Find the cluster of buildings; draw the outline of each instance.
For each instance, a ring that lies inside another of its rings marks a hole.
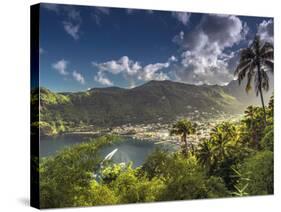
[[[158,123],[142,124],[127,124],[120,126],[111,129],[111,133],[119,135],[128,136],[141,140],[147,140],[156,141],[156,143],[167,143],[180,145],[180,136],[171,136],[170,131],[172,128],[173,123]],[[197,125],[195,134],[188,135],[187,139],[195,145],[203,139],[209,139],[211,129],[221,122],[226,120],[231,121],[237,119],[237,116],[224,113],[217,114],[216,118],[208,118],[208,116],[204,116],[207,112],[194,111],[190,116],[183,116],[177,117],[177,120],[184,118],[187,118],[193,122]]]
[[[231,115],[221,111],[222,112],[218,111],[213,108],[208,112],[206,111],[201,111],[194,108],[189,110],[188,113],[182,116],[178,116],[172,124],[171,122],[165,123],[162,119],[158,119],[157,123],[133,124],[130,123],[111,128],[102,128],[97,129],[94,125],[88,125],[86,129],[84,125],[81,129],[76,127],[76,132],[72,131],[71,134],[80,134],[101,135],[111,133],[118,135],[125,136],[129,136],[136,139],[141,140],[147,140],[155,142],[160,144],[160,143],[181,145],[180,136],[171,136],[170,133],[172,126],[176,121],[181,119],[186,118],[197,125],[195,134],[189,135],[188,134],[187,139],[195,145],[199,142],[210,137],[210,133],[211,129],[221,122],[226,121],[234,121],[240,118],[239,116],[235,115]]]

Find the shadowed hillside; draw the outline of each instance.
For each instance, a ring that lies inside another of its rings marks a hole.
[[[51,122],[63,121],[77,123],[82,122],[99,126],[112,126],[130,123],[146,123],[159,121],[166,122],[173,120],[178,116],[184,115],[188,116],[195,111],[199,111],[210,115],[214,115],[222,112],[231,113],[238,113],[244,110],[246,105],[250,103],[259,103],[259,99],[252,94],[245,94],[243,85],[240,87],[236,81],[231,82],[228,86],[208,85],[202,85],[198,86],[169,81],[152,81],[132,89],[125,89],[116,87],[100,88],[94,88],[88,91],[72,93],[56,93],[44,88],[40,88],[41,121],[50,123]],[[271,95],[270,91],[267,96]]]

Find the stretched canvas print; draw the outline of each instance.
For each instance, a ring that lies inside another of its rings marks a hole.
[[[215,14],[69,5],[40,3],[31,7],[31,205],[38,208],[57,208],[200,199],[270,195],[274,193],[273,173],[274,79],[273,72],[274,56],[273,18]]]

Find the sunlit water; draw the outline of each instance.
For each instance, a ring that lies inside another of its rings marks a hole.
[[[148,155],[152,153],[156,148],[159,148],[172,150],[176,147],[169,145],[171,146],[161,144],[157,144],[153,141],[140,140],[129,137],[122,137],[122,142],[118,142],[115,144],[105,147],[100,150],[101,157],[104,157],[114,150],[117,149],[112,158],[113,162],[119,163],[123,163],[133,162],[133,167],[140,166],[144,162]],[[60,135],[62,136],[48,137],[41,138],[40,143],[40,157],[50,156],[61,150],[74,144],[78,144],[90,138],[84,136],[72,135]]]

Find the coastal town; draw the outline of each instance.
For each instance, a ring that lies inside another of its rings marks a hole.
[[[93,125],[84,126],[78,127],[67,132],[64,134],[70,134],[85,135],[98,136],[106,134],[114,134],[120,136],[126,136],[134,138],[132,139],[151,141],[157,144],[170,144],[179,146],[183,144],[181,144],[179,136],[170,135],[170,130],[172,127],[173,123],[181,119],[186,118],[192,121],[196,126],[196,132],[193,134],[187,136],[187,138],[194,145],[203,140],[209,138],[211,129],[221,122],[226,121],[234,122],[238,121],[242,116],[238,114],[231,114],[223,112],[216,111],[216,114],[197,110],[195,110],[188,115],[182,116],[178,116],[174,122],[167,123],[161,121],[154,123],[150,123],[134,124],[130,123],[118,126],[98,129]]]
[[[156,122],[158,123],[138,124],[130,124],[130,123],[115,127],[111,128],[107,128],[99,131],[96,131],[95,134],[99,134],[110,133],[122,136],[128,136],[140,140],[146,140],[155,142],[157,144],[172,144],[177,146],[181,145],[180,139],[178,136],[174,136],[170,135],[170,130],[172,127],[173,123],[166,123]],[[210,118],[207,117],[202,119],[202,115],[206,115],[206,112],[194,111],[190,117],[180,116],[174,121],[184,118],[191,118],[190,120],[196,124],[196,130],[195,134],[190,135],[189,134],[187,138],[195,145],[202,140],[209,138],[211,129],[221,122],[224,121],[237,122],[242,116],[237,114],[236,115],[232,115],[222,112],[214,117]]]

